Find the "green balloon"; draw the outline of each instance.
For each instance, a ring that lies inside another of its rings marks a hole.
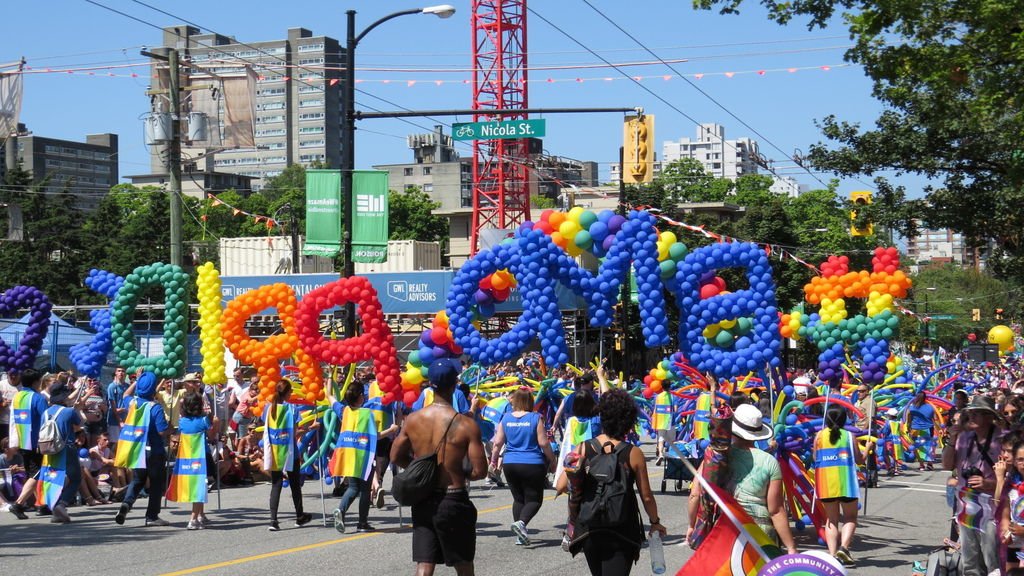
[[[881,331],[881,334],[882,338],[889,339],[893,336],[893,330],[889,328],[886,328]]]
[[[672,259],[676,261],[682,260],[688,253],[688,248],[684,243],[680,242],[676,242],[669,246],[669,254]]]
[[[663,261],[659,263],[660,275],[662,279],[667,279],[672,277],[676,272],[676,261],[669,259]]]
[[[593,212],[588,210],[581,213],[579,219],[579,223],[580,227],[584,230],[588,230],[592,224],[593,224],[598,220],[598,216]]]
[[[753,323],[751,319],[747,317],[741,317],[737,319],[737,323],[736,330],[739,335],[746,335],[751,331],[753,327]]]
[[[734,338],[733,334],[728,330],[723,329],[715,336],[714,340],[716,345],[723,348],[732,345]]]
[[[584,250],[590,249],[593,244],[593,240],[591,234],[586,230],[580,230],[576,235],[573,240],[576,246]]]

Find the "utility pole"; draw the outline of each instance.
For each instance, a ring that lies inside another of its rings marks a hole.
[[[168,157],[167,162],[169,178],[169,220],[170,242],[170,263],[182,267],[182,225],[181,174],[181,146],[180,95],[182,88],[180,84],[179,53],[176,48],[163,48],[159,51],[166,50],[166,55],[144,50],[140,52],[143,56],[167,62],[169,78],[167,95],[171,117],[171,133],[167,149]],[[163,95],[163,90],[149,90],[147,95]]]
[[[630,319],[629,308],[631,304],[631,292],[630,281],[631,269],[627,264],[625,277],[621,289],[620,296],[622,315],[623,345],[623,368],[631,366],[630,361],[630,354],[632,350],[630,344]],[[618,213],[625,217],[628,212],[626,197],[626,191],[624,165],[625,151],[623,146],[619,148],[619,173],[620,177],[619,184]],[[630,371],[624,370],[627,375]]]
[[[178,49],[170,48],[168,52],[169,74],[169,97],[171,112],[171,140],[168,147],[168,157],[170,196],[169,218],[170,222],[170,263],[182,267],[182,225],[181,172],[181,155],[180,86]]]
[[[292,273],[296,274],[300,273],[299,235],[297,225],[297,219],[294,207],[290,203],[286,205],[289,211],[289,227],[291,239],[292,267]]]

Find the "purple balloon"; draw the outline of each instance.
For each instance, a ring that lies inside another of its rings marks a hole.
[[[0,295],[0,317],[15,316],[19,309],[30,308],[30,314],[27,327],[16,349],[12,348],[0,338],[0,366],[11,372],[18,373],[32,367],[48,331],[52,306],[47,296],[38,289],[30,286],[14,286]]]
[[[610,218],[607,223],[608,229],[611,234],[615,234],[621,229],[622,225],[626,222],[626,218],[618,214],[616,214]]]
[[[492,299],[491,295],[486,292],[482,290],[478,289],[474,294],[474,299],[477,305],[491,303]]]

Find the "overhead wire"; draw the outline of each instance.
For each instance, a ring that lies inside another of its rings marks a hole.
[[[688,78],[682,75],[670,62],[663,59],[659,55],[649,48],[639,39],[594,5],[588,0],[580,0],[605,20],[629,38],[649,54],[675,73],[685,82],[714,104],[779,152],[785,157],[792,158],[792,154],[785,151],[770,139],[761,133],[723,104]],[[819,177],[807,170],[809,174],[823,186],[828,186]]]
[[[619,69],[612,66],[618,73],[629,79],[647,93],[683,117],[689,120],[699,127],[703,124],[688,114],[673,103],[662,96],[631,76],[625,71]],[[536,11],[533,7],[527,6],[527,11],[543,21],[571,41],[589,52],[596,57],[610,65],[609,61],[572,35]],[[716,134],[714,136],[719,139],[723,146],[729,147],[736,151],[737,147],[720,135]],[[769,165],[765,168],[775,176],[779,176]]]

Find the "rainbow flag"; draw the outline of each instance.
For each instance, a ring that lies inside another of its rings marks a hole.
[[[505,414],[511,411],[511,405],[507,398],[502,396],[489,400],[483,409],[481,417],[482,419],[495,425],[497,425]]]
[[[43,455],[43,461],[36,486],[36,496],[37,502],[41,502],[51,509],[59,503],[66,479],[66,465],[65,458],[66,450],[53,455]]]
[[[147,467],[145,448],[147,444],[152,403],[144,401],[138,398],[133,398],[130,403],[127,416],[121,430],[115,455],[115,467],[119,467],[135,469],[142,469]]]
[[[294,420],[292,407],[286,404],[277,405],[269,404],[265,410],[264,419],[265,423],[263,440],[265,453],[264,466],[264,471],[276,471],[289,470],[293,469],[295,444],[294,437]]]
[[[421,397],[422,403],[420,408],[425,408],[431,405],[434,401],[434,388],[426,388],[423,392]]]
[[[166,491],[166,498],[171,501],[180,502],[203,503],[207,502],[206,478],[207,478],[205,433],[186,434],[182,433],[179,439],[178,449],[173,472]]]
[[[840,430],[840,436],[834,444],[830,439],[831,430],[823,429],[816,434],[814,442],[814,453],[815,467],[814,471],[816,495],[818,499],[843,497],[854,498],[859,498],[859,486],[856,473],[857,469],[855,459],[852,434],[846,430]]]
[[[706,440],[710,439],[710,416],[712,401],[712,392],[703,392],[697,397],[696,408],[693,415],[693,431],[692,433],[693,439],[699,439]]]
[[[654,409],[652,421],[652,428],[657,431],[666,431],[672,429],[672,398],[671,393],[667,391],[663,391],[656,396],[654,404]]]
[[[377,425],[378,434],[393,425],[395,416],[393,406],[385,406],[383,403],[383,392],[381,391],[377,382],[370,382],[368,398],[363,407],[372,411]]]
[[[744,509],[727,493],[697,475],[702,488],[715,500],[721,511],[721,516],[699,547],[678,572],[676,576],[755,576],[768,560],[782,555],[782,551],[766,533],[758,526]]]
[[[20,449],[29,450],[33,449],[31,438],[32,429],[31,410],[31,405],[32,397],[35,392],[28,390],[23,390],[16,393],[12,402],[11,415],[9,429],[10,445],[15,446]]]
[[[377,427],[374,421],[372,411],[365,409],[354,409],[346,407],[343,412],[339,436],[329,465],[332,475],[338,477],[355,477],[367,480],[373,468],[377,439]]]
[[[958,524],[963,527],[974,530],[983,530],[986,522],[991,522],[994,518],[994,513],[991,495],[968,488],[960,488],[957,497],[957,512],[956,516]]]
[[[894,461],[898,464],[904,460],[904,445],[902,440],[901,425],[899,421],[890,421],[887,423],[889,433],[886,439],[886,447],[892,450]]]

